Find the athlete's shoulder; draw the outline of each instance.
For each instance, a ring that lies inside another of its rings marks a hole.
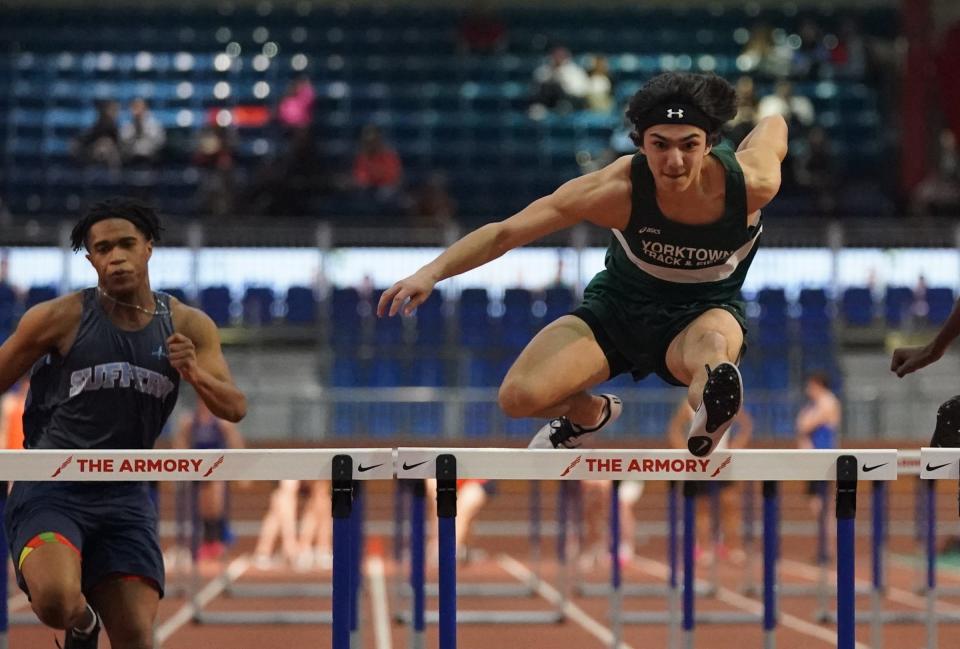
[[[175,331],[180,332],[194,340],[216,330],[216,324],[203,310],[190,306],[172,296],[169,299],[172,323]]]
[[[39,303],[30,308],[23,318],[50,325],[57,323],[67,325],[76,323],[81,319],[85,296],[83,291],[75,291]]]

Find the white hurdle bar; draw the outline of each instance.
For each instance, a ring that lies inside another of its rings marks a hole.
[[[358,516],[353,516],[354,480],[391,480],[394,476],[393,449],[372,449],[178,450],[174,451],[0,450],[0,480],[71,482],[268,480],[294,479],[307,480],[331,480],[334,524],[333,601],[332,614],[317,619],[331,623],[332,649],[351,649],[351,639],[356,646],[359,632],[357,597],[359,585],[359,562],[353,557],[361,548],[355,548]],[[2,561],[0,586],[0,649],[6,649],[8,622],[6,561]],[[6,505],[6,484],[0,490],[0,517]],[[6,547],[6,540],[0,525],[0,547]]]
[[[742,450],[717,452],[707,458],[696,458],[681,450],[544,450],[437,448],[405,448],[397,450],[397,477],[401,479],[438,479],[438,494],[440,586],[439,615],[439,649],[456,649],[456,565],[455,552],[456,480],[464,478],[518,480],[717,480],[764,481],[770,485],[765,491],[774,495],[776,481],[836,480],[837,484],[838,630],[838,649],[855,649],[854,526],[857,481],[894,481],[897,476],[897,452],[893,450]],[[766,649],[775,647],[776,608],[775,583],[776,543],[764,543],[764,632]],[[683,628],[685,648],[692,649],[694,626],[692,569],[684,574]],[[692,568],[692,538],[684,540],[685,565]],[[777,524],[776,504],[765,508],[765,523]],[[686,508],[685,518],[692,532],[693,507]]]

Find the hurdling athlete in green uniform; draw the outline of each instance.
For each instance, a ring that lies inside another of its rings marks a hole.
[[[780,168],[787,151],[787,125],[779,115],[762,119],[735,151],[720,138],[721,127],[737,113],[735,88],[719,76],[688,73],[663,73],[649,80],[630,100],[626,115],[634,127],[631,137],[639,150],[597,171],[572,180],[503,221],[486,224],[457,241],[430,263],[382,293],[377,315],[410,314],[428,298],[436,282],[468,271],[548,234],[587,221],[612,231],[605,266],[586,287],[582,305],[538,332],[507,372],[499,391],[499,405],[508,416],[549,418],[530,443],[531,448],[579,447],[587,435],[608,427],[621,414],[622,402],[613,395],[591,393],[593,387],[627,370],[637,379],[654,372],[670,384],[688,386],[687,399],[696,413],[688,433],[688,449],[697,456],[710,455],[743,404],[743,383],[736,365],[744,345],[745,315],[739,292],[757,248],[762,229],[760,210],[774,198],[780,186]]]

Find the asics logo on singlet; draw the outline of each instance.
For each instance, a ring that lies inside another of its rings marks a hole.
[[[154,371],[124,362],[116,362],[97,365],[91,368],[85,368],[71,372],[69,398],[75,397],[83,392],[97,391],[102,389],[131,388],[141,393],[163,399],[173,391],[175,387],[172,381],[164,375]]]
[[[638,229],[637,232],[639,234],[645,234],[660,235],[661,233],[661,229],[647,226],[645,226]]]
[[[667,117],[672,119],[675,118],[683,119],[684,115],[684,109],[667,109]]]

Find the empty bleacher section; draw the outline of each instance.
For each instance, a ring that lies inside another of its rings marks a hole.
[[[751,26],[763,22],[792,35],[804,19],[814,18],[826,32],[837,32],[843,18],[837,11],[732,8],[506,9],[501,13],[509,34],[507,50],[494,54],[463,54],[455,49],[455,27],[460,16],[454,10],[312,5],[305,2],[285,6],[263,3],[217,9],[205,4],[153,5],[149,7],[60,9],[52,21],[50,10],[21,7],[0,10],[0,105],[0,135],[5,143],[3,195],[14,213],[49,214],[75,211],[89,198],[131,187],[150,193],[169,213],[195,213],[201,173],[189,164],[198,130],[228,108],[238,126],[233,151],[241,184],[265,157],[277,153],[279,134],[267,119],[291,78],[307,73],[316,86],[315,135],[326,171],[346,173],[362,125],[378,123],[399,151],[411,187],[437,169],[445,171],[465,219],[507,215],[581,171],[577,155],[599,156],[621,124],[621,108],[607,114],[580,112],[534,120],[527,115],[532,74],[550,44],[563,43],[577,55],[608,54],[619,107],[647,79],[661,70],[714,71],[734,80],[744,66],[738,59]],[[877,82],[872,78],[833,79],[826,77],[795,80],[794,91],[812,99],[819,123],[831,137],[845,177],[864,182],[883,177],[882,157],[888,150]],[[77,166],[71,158],[71,139],[93,122],[95,99],[116,99],[124,105],[134,97],[146,97],[168,133],[167,151],[152,175],[136,169],[116,173]],[[870,8],[859,13],[862,30],[870,38],[893,39],[897,28],[895,8]],[[347,193],[328,192],[314,199],[309,211],[322,216],[348,216],[364,209]],[[881,191],[844,192],[837,212],[872,215],[885,209]],[[769,214],[812,212],[816,203],[785,195],[769,209]],[[769,93],[774,81],[757,75],[757,95]]]

